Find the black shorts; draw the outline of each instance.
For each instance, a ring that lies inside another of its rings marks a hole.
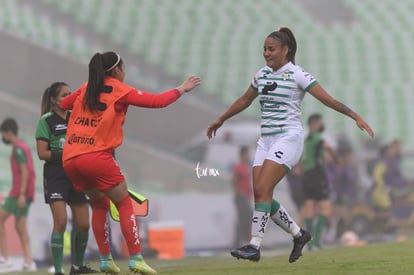
[[[44,179],[43,181],[45,202],[48,203],[56,201],[64,201],[69,204],[72,203],[89,203],[84,193],[77,192],[74,188],[72,183],[66,174],[61,164],[57,163],[49,163],[49,162],[44,165],[43,174]]]
[[[303,181],[303,189],[305,200],[314,200],[318,201],[325,200],[330,198],[330,190],[329,185],[324,172],[323,168],[316,168],[311,170],[304,172]]]

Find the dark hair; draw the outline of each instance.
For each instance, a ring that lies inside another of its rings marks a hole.
[[[9,131],[13,133],[13,134],[17,136],[18,132],[18,126],[16,120],[13,118],[6,118],[2,123],[0,127],[0,132],[9,132]]]
[[[84,103],[91,111],[98,110],[102,111],[106,109],[106,104],[99,102],[99,96],[104,90],[104,76],[112,76],[113,70],[117,67],[122,67],[123,62],[119,55],[114,52],[105,52],[104,54],[96,53],[92,58],[89,63],[89,74],[88,81]]]
[[[248,152],[249,148],[248,146],[244,145],[240,147],[239,152],[239,156],[241,157]]]
[[[282,27],[277,31],[275,31],[268,35],[268,37],[270,37],[280,42],[282,46],[288,46],[288,52],[286,57],[288,61],[293,62],[291,63],[295,64],[295,57],[297,49],[297,45],[295,37],[292,31],[287,27]]]
[[[322,115],[317,113],[313,113],[315,114],[310,115],[308,118],[307,124],[308,126],[312,124],[314,122],[318,120],[322,119]]]
[[[50,112],[53,107],[55,103],[51,102],[51,98],[56,98],[59,94],[63,86],[69,86],[64,82],[55,82],[44,91],[41,101],[41,115],[43,115],[46,113]]]

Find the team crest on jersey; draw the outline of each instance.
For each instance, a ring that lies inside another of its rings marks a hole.
[[[283,80],[287,80],[290,79],[291,76],[289,71],[284,71],[286,72],[283,72],[282,76]]]

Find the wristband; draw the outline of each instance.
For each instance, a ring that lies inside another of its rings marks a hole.
[[[55,162],[62,162],[62,159],[63,151],[51,151],[51,156],[50,161]]]

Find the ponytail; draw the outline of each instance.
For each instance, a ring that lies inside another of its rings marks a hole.
[[[116,67],[120,67],[123,63],[119,55],[113,52],[106,52],[102,54],[97,52],[90,61],[89,66],[89,74],[85,97],[84,101],[84,105],[91,111],[97,111],[95,110],[104,111],[106,108],[106,104],[99,101],[99,96],[104,90],[104,82],[105,76],[111,76],[113,71]]]
[[[51,110],[52,106],[50,98],[50,87],[48,87],[44,92],[42,96],[41,103],[41,116],[42,116],[46,113],[47,113]]]
[[[52,102],[51,98],[56,98],[61,90],[62,86],[69,86],[64,82],[55,82],[49,87],[45,90],[42,96],[41,103],[41,114],[42,116],[47,113],[50,112],[56,103]]]
[[[267,36],[279,41],[284,47],[286,45],[288,48],[288,52],[286,56],[287,60],[295,64],[295,57],[297,49],[297,43],[294,35],[292,31],[287,27],[282,27],[277,31],[273,32]]]
[[[103,66],[103,62],[101,53],[96,53],[90,61],[89,66],[89,75],[84,104],[92,111],[102,108],[102,103],[99,102],[99,94],[103,89],[105,72]]]
[[[295,57],[297,49],[297,43],[294,35],[292,31],[287,27],[281,27],[278,31],[286,34],[288,38],[287,45],[289,49],[287,56],[288,61],[293,62],[291,63],[295,64]]]

